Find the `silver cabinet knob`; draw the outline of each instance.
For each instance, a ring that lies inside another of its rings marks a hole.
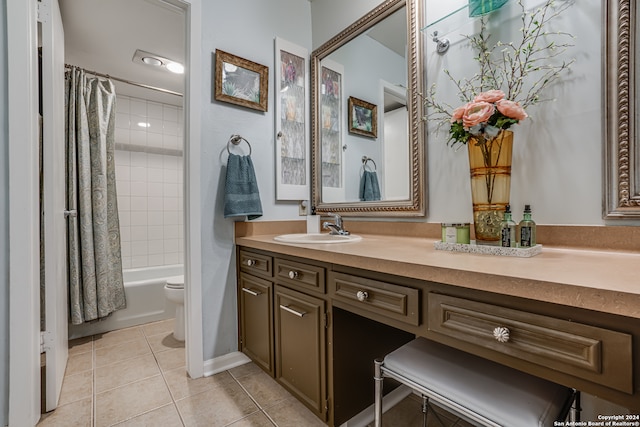
[[[510,337],[510,332],[508,328],[504,327],[496,327],[493,331],[493,335],[496,340],[501,343],[505,343],[509,341]]]
[[[365,291],[359,290],[356,295],[357,299],[361,302],[363,302],[368,299],[368,293]]]
[[[256,265],[256,261],[252,259],[248,259],[247,261],[246,259],[246,265],[251,267]]]
[[[299,277],[299,273],[296,271],[293,270],[289,271],[288,275],[290,279],[297,279]]]

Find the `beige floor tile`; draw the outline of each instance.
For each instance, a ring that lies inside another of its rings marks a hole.
[[[123,422],[116,425],[119,427],[156,427],[160,426],[165,427],[182,427],[183,424],[173,403]]]
[[[163,374],[168,385],[173,398],[177,400],[203,392],[216,387],[222,387],[227,386],[235,381],[226,371],[212,376],[193,379],[189,378],[183,366],[178,368],[166,371]]]
[[[69,355],[74,355],[88,352],[92,351],[93,347],[93,338],[93,336],[86,337],[70,340],[68,344],[69,348]]]
[[[93,371],[90,370],[71,375],[68,375],[64,378],[58,404],[60,406],[73,402],[89,398],[92,399],[93,395]]]
[[[86,399],[65,405],[59,406],[56,410],[42,416],[40,421],[36,426],[43,427],[58,427],[63,426],[86,427],[92,427],[92,399]]]
[[[173,369],[186,366],[185,352],[185,348],[178,348],[160,352],[155,354],[156,359],[162,371],[172,370]]]
[[[296,398],[292,397],[291,398],[283,401],[277,404],[264,409],[268,416],[275,422],[278,427],[298,427],[302,426],[309,427],[326,427],[326,425],[301,403]]]
[[[94,335],[94,345],[96,349],[106,347],[122,344],[126,342],[138,340],[145,337],[140,326],[132,327],[109,332],[102,334]]]
[[[87,353],[82,353],[73,355],[69,355],[67,362],[67,368],[66,366],[65,376],[73,375],[83,371],[92,370],[93,366],[93,355],[92,351]]]
[[[173,332],[174,329],[175,319],[167,319],[160,321],[146,324],[141,326],[146,336],[150,336],[165,333]]]
[[[274,425],[269,419],[263,412],[257,412],[244,418],[229,425],[229,427],[273,427]]]
[[[176,402],[176,404],[186,427],[201,426],[213,427],[224,426],[239,420],[254,412],[258,411],[258,407],[237,383],[234,382],[224,387],[216,387],[204,392],[183,399]]]
[[[96,348],[95,352],[96,356],[96,367],[99,367],[118,362],[131,358],[151,353],[151,350],[145,338],[143,337],[134,341],[131,341],[120,344],[102,348]]]
[[[233,368],[229,370],[230,373],[234,378],[238,379],[244,376],[255,374],[259,372],[263,372],[262,369],[252,362],[249,362],[242,365]]]
[[[264,408],[278,403],[291,397],[291,394],[280,385],[276,381],[263,371],[261,369],[259,372],[241,377],[237,380],[240,384],[258,404],[262,408]]]
[[[105,366],[96,368],[95,373],[96,393],[98,393],[130,383],[160,374],[160,371],[153,355],[149,354],[132,358]]]
[[[155,335],[147,336],[147,340],[153,352],[156,353],[177,348],[185,348],[185,342],[176,340],[173,336],[173,332],[166,332],[159,334]]]
[[[171,397],[162,377],[160,375],[149,378],[117,388],[102,393],[96,394],[96,427],[109,426],[118,422],[123,421],[161,407],[166,405],[172,402]]]

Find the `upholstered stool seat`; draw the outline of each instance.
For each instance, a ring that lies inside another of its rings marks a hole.
[[[474,424],[485,426],[504,426],[531,427],[552,426],[556,420],[563,420],[567,415],[574,399],[574,390],[473,355],[443,345],[423,338],[418,338],[387,355],[383,361],[376,360],[376,394],[375,405],[376,415],[375,426],[381,426],[382,414],[382,382],[384,377],[391,377],[419,392],[431,401]]]

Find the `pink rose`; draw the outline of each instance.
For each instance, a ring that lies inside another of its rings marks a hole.
[[[496,103],[498,111],[507,117],[516,120],[522,120],[528,117],[524,109],[516,102],[502,99]]]
[[[467,104],[464,105],[459,107],[454,110],[451,117],[451,123],[457,122],[461,120],[462,119],[467,106]]]
[[[495,110],[494,105],[490,103],[486,102],[470,102],[467,106],[464,112],[463,118],[462,118],[464,127],[469,128],[486,121],[492,116]]]
[[[505,96],[504,92],[500,90],[488,90],[490,91],[483,92],[479,94],[474,98],[474,102],[480,102],[482,101],[491,103],[495,103],[498,101],[502,100]]]

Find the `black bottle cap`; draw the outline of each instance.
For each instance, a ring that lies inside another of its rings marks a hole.
[[[529,213],[531,212],[531,206],[529,204],[525,204],[524,212]]]
[[[511,213],[511,212],[510,208],[511,209],[509,204],[507,204],[505,208],[505,213]]]

